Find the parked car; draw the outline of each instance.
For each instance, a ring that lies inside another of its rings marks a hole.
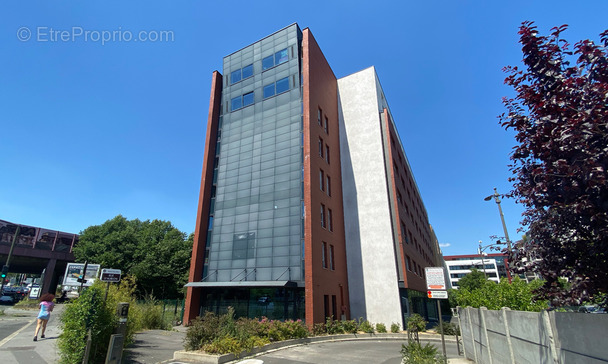
[[[1,296],[0,297],[0,304],[9,304],[11,305],[15,303],[15,299],[14,296],[7,293],[6,293]]]

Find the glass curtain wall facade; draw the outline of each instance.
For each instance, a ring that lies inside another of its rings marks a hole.
[[[213,182],[202,282],[217,282],[217,288],[205,288],[201,301],[203,310],[222,312],[229,306],[235,307],[239,316],[259,316],[261,312],[266,317],[287,318],[296,317],[302,309],[304,279],[303,224],[303,112],[301,88],[301,50],[302,34],[298,25],[294,24],[224,58],[220,116],[215,154]]]

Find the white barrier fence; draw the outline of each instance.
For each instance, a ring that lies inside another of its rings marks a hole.
[[[533,312],[513,311],[507,308],[499,310],[488,310],[483,307],[479,309],[458,307],[458,316],[466,358],[474,361],[478,364],[500,364],[504,363],[515,364],[531,363],[564,364],[578,363],[593,364],[608,364],[608,314],[592,314],[572,312]]]

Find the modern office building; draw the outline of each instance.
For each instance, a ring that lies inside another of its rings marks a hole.
[[[459,279],[470,273],[472,269],[476,269],[481,272],[485,273],[487,278],[496,282],[499,282],[501,278],[507,278],[511,277],[507,268],[508,264],[507,254],[497,253],[495,254],[484,254],[444,256],[445,262],[448,270],[448,274],[451,286],[456,289],[458,288],[458,283]]]
[[[224,58],[222,72],[213,72],[200,194],[184,322],[188,322],[205,311],[223,312],[231,305],[238,316],[303,319],[309,324],[324,322],[326,317],[343,318],[364,318],[376,323],[400,323],[413,311],[428,315],[423,267],[436,264],[438,247],[383,92],[373,67],[338,80],[309,29],[300,30],[297,24],[293,24]]]

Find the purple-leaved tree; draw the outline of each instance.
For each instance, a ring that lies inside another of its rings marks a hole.
[[[554,305],[575,304],[608,292],[608,190],[607,179],[608,157],[608,30],[600,34],[601,46],[589,40],[578,41],[572,48],[561,36],[568,26],[554,27],[550,36],[541,36],[532,22],[524,22],[519,31],[524,67],[506,67],[506,84],[515,88],[515,97],[502,100],[508,111],[500,116],[501,126],[515,131],[517,144],[512,151],[510,168],[513,174],[510,179],[514,187],[510,194],[525,207],[522,224],[527,230],[526,239],[515,247],[514,256],[517,268],[534,270],[547,281],[540,291],[541,297],[550,299]],[[561,285],[560,278],[566,278],[569,283]]]

